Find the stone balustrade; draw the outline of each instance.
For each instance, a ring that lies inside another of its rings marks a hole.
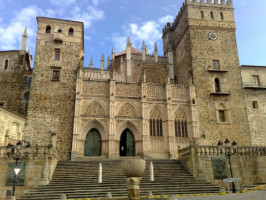
[[[45,155],[50,156],[57,157],[57,148],[53,148],[52,146],[31,146],[29,149],[29,154],[27,159],[34,160],[39,159],[43,159],[47,156]],[[0,146],[0,159],[8,159],[7,153],[6,146]],[[21,157],[26,156],[27,153],[26,148],[27,147],[23,146],[19,153]],[[15,154],[17,150],[15,148]]]
[[[181,156],[181,157],[186,155],[191,154],[191,149],[194,148],[195,150],[195,154],[198,156],[217,156],[224,155],[226,151],[228,151],[224,146],[220,151],[217,146],[190,146],[179,150],[179,156]],[[239,146],[234,150],[231,148],[230,150],[233,155],[244,156],[266,156],[266,147],[252,146]]]

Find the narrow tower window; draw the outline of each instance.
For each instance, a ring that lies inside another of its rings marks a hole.
[[[49,34],[51,33],[51,28],[48,24],[46,27],[46,33]]]
[[[220,87],[220,82],[218,78],[215,78],[214,83],[215,81],[215,92],[221,92]]]
[[[259,106],[258,101],[252,101],[252,105],[253,109],[259,109]]]
[[[28,82],[27,77],[26,75],[23,79],[23,87],[26,87],[27,85],[27,80]]]
[[[30,77],[28,83],[28,87],[31,87],[32,77]]]
[[[60,60],[60,50],[56,49],[58,50],[55,50],[55,60],[61,61]]]
[[[212,19],[214,19],[214,15],[212,11],[210,12],[211,18]]]
[[[69,36],[73,36],[74,34],[74,29],[73,28],[69,28],[68,36],[69,34]]]
[[[4,69],[7,70],[8,68],[9,62],[10,61],[6,60],[5,61]]]
[[[213,60],[212,63],[214,69],[220,69],[220,65],[218,60]]]
[[[219,110],[219,118],[220,122],[226,122],[225,113],[225,111],[223,110]]]
[[[221,19],[222,20],[224,20],[224,16],[222,12],[220,13]]]
[[[259,77],[258,75],[253,75],[254,86],[257,87],[259,87],[260,86]]]
[[[204,17],[204,13],[205,12],[201,11],[201,16],[202,20]]]

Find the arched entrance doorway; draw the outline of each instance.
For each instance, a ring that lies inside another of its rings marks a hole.
[[[92,129],[87,135],[85,143],[84,154],[86,156],[101,156],[101,150],[102,146],[101,142],[101,138],[100,134],[97,129]]]
[[[122,134],[120,140],[120,156],[135,156],[135,144],[134,137],[130,130],[126,129]]]

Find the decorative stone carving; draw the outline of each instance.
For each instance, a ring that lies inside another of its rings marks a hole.
[[[94,95],[104,95],[109,94],[109,86],[107,82],[85,82],[84,80],[83,84],[83,88],[82,92],[87,94]]]
[[[152,98],[156,98],[163,99],[165,98],[165,87],[163,86],[158,86],[148,85],[147,90],[147,96]]]
[[[118,83],[116,89],[116,95],[118,96],[135,97],[140,97],[141,94],[140,85],[132,84],[128,84]]]
[[[86,115],[93,116],[100,116],[105,114],[105,112],[101,104],[95,101],[90,104],[89,105],[86,109],[84,114]]]
[[[119,112],[118,116],[123,117],[137,117],[137,112],[135,108],[131,104],[127,103],[125,103],[121,108]]]
[[[156,105],[151,112],[150,114],[150,118],[152,118],[155,119],[153,118],[157,119],[161,118],[161,114],[160,110]]]
[[[164,78],[160,72],[159,73],[158,69],[152,68],[145,68],[144,72],[145,76],[145,79],[147,83],[157,84],[162,85],[160,84],[164,84]],[[142,80],[143,71],[141,69],[141,72],[140,70],[136,79],[136,82],[141,82]]]
[[[178,119],[182,120],[186,120],[186,115],[183,109],[179,108],[178,108],[175,113],[175,118]]]

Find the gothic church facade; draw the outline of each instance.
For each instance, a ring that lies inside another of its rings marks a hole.
[[[188,146],[194,139],[198,144],[207,145],[216,145],[219,140],[223,141],[227,138],[231,141],[235,140],[240,146],[251,145],[253,140],[250,128],[238,56],[235,32],[234,12],[232,0],[210,1],[194,1],[186,0],[173,23],[168,23],[163,30],[164,55],[159,57],[156,43],[154,47],[154,54],[149,54],[143,41],[142,51],[137,50],[128,38],[125,50],[117,54],[113,50],[105,69],[105,60],[103,55],[100,68],[94,68],[92,59],[89,67],[84,67],[84,30],[82,22],[72,21],[42,17],[37,17],[38,27],[34,66],[29,102],[27,110],[27,120],[24,130],[24,139],[38,145],[48,145],[50,141],[50,135],[55,133],[61,160],[73,159],[71,160],[83,159],[98,156],[112,158],[123,156],[136,156],[148,158],[178,158],[178,149]],[[259,138],[254,145],[263,145],[263,139],[266,135],[261,134],[262,142]]]

